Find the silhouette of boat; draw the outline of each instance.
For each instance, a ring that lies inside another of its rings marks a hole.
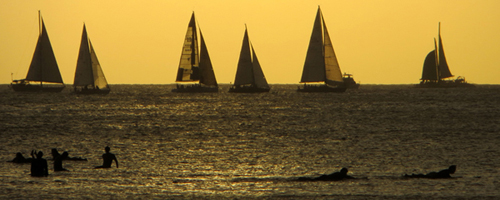
[[[320,7],[318,9],[308,49],[300,83],[304,83],[304,88],[298,88],[298,92],[335,92],[339,93],[344,92],[347,88],[344,83],[344,82],[337,58],[334,51],[331,41]],[[307,85],[307,83],[325,83],[323,84],[313,84]]]
[[[190,93],[207,92],[218,92],[218,86],[212,65],[204,39],[200,29],[200,36],[201,40],[200,49],[198,49],[198,43],[197,30],[194,12],[193,11],[188,27],[185,38],[180,61],[177,75],[176,82],[199,82],[198,84],[186,85],[181,85],[177,84],[177,88],[173,89],[172,92]]]
[[[269,92],[270,88],[267,82],[256,55],[253,46],[250,42],[247,29],[245,26],[245,32],[241,50],[234,84],[229,90],[229,92],[238,93],[254,93]]]
[[[344,73],[343,76],[344,86],[345,84],[346,88],[351,89],[358,89],[360,85],[360,84],[355,82],[352,74],[350,74]]]
[[[19,92],[58,92],[62,91],[65,87],[58,66],[43,20],[39,10],[39,35],[38,40],[27,75],[25,79],[17,80],[13,80],[10,86],[14,91]]]
[[[110,89],[103,72],[91,42],[87,35],[86,27],[84,23],[81,42],[75,75],[73,86],[74,88],[74,92],[78,94],[108,94],[110,91]]]
[[[436,44],[436,39],[434,39],[435,49],[428,53],[426,57],[424,62],[421,80],[420,84],[415,85],[420,88],[438,88],[461,87],[473,87],[475,86],[466,82],[464,77],[458,76],[455,80],[446,79],[453,77],[450,71],[446,59],[442,39],[440,33],[440,24],[439,22],[438,33],[438,44]]]

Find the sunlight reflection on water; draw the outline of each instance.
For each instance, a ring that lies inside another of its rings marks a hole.
[[[447,91],[437,90],[425,90],[386,86],[375,86],[339,94],[301,94],[294,91],[295,86],[277,86],[274,93],[253,95],[221,93],[213,94],[176,94],[168,92],[167,86],[118,86],[107,96],[80,96],[65,94],[37,94],[41,100],[36,100],[31,95],[2,91],[0,110],[2,114],[0,158],[10,161],[18,150],[28,157],[30,149],[44,150],[51,166],[49,150],[54,147],[71,155],[89,158],[87,162],[65,161],[64,165],[70,172],[53,172],[46,178],[33,178],[29,176],[29,165],[3,164],[0,168],[0,187],[7,188],[0,193],[1,198],[29,198],[34,194],[39,194],[41,198],[179,198],[286,197],[307,199],[314,198],[351,198],[376,197],[380,198],[479,197],[498,197],[499,160],[500,88],[482,88]],[[443,169],[451,164],[458,164],[457,178],[448,180],[402,179],[401,175],[408,173],[421,173]],[[333,182],[302,182],[293,180],[301,176],[311,177],[336,171],[342,167],[348,167],[351,175],[362,179]],[[93,169],[100,164],[103,147],[111,146],[111,152],[117,154],[121,168]]]

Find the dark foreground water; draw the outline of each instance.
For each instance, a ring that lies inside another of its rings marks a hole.
[[[172,85],[112,85],[112,92],[105,96],[81,96],[70,94],[70,88],[58,94],[31,93],[14,93],[5,85],[0,85],[0,199],[108,198],[173,199],[222,199],[434,199],[462,198],[479,199],[500,199],[500,86],[479,86],[475,88],[445,89],[416,89],[409,86],[378,86],[362,85],[359,89],[340,94],[306,94],[295,92],[297,85],[274,85],[269,94],[229,94],[226,85],[219,94],[171,94]],[[21,152],[27,157],[32,149],[44,151],[49,163],[49,177],[35,178],[30,176],[30,165],[5,162],[14,158],[16,152]],[[336,171],[343,167],[349,168],[349,174],[360,179],[331,182],[300,182],[293,179],[302,176],[315,176]],[[458,165],[453,179],[430,180],[426,179],[405,179],[400,176],[406,173],[425,173],[446,168],[453,164]],[[88,161],[63,161],[69,172],[53,172],[50,148],[69,152],[71,156],[86,157]],[[93,169],[102,163],[101,156],[107,144],[118,157],[120,168]]]

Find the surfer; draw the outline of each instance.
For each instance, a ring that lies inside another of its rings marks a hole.
[[[36,159],[33,160],[31,164],[31,176],[41,177],[44,176],[48,176],[48,170],[47,161],[41,157],[43,157],[43,152],[39,150],[38,154],[35,150],[34,152],[32,150],[32,155],[33,157],[33,153],[36,154]]]
[[[405,174],[404,177],[413,178],[429,178],[433,179],[440,178],[451,178],[450,174],[451,174],[455,173],[456,169],[456,165],[451,165],[448,169],[444,169],[438,172],[432,172],[425,174],[410,174],[412,175]]]
[[[297,180],[302,181],[336,181],[346,179],[354,179],[354,177],[347,175],[348,169],[346,168],[342,168],[339,172],[335,172],[331,174],[323,175],[320,176],[315,178],[305,177],[301,177]]]
[[[54,171],[68,171],[68,170],[62,167],[62,161],[68,157],[68,152],[64,151],[66,152],[63,152],[63,154],[59,155],[58,156],[54,158]]]
[[[105,151],[106,153],[102,155],[103,160],[103,164],[102,166],[98,166],[95,168],[111,168],[112,162],[114,160],[116,164],[117,168],[119,168],[119,165],[117,159],[115,155],[109,152],[110,151],[110,147],[106,146],[105,149]]]
[[[16,157],[11,161],[8,162],[19,163],[31,163],[33,160],[33,158],[26,158],[21,154],[23,153],[18,152],[17,154],[16,152]]]
[[[87,161],[87,159],[86,158],[76,157],[70,157],[68,152],[66,151],[64,151],[63,154],[65,153],[68,155],[62,159],[65,160],[83,161]],[[52,157],[53,155],[53,160],[54,160],[59,156],[61,155],[56,148],[52,148],[51,151]]]

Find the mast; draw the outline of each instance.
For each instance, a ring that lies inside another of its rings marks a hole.
[[[42,33],[43,33],[42,29],[43,23],[43,19],[41,18],[41,14],[39,9],[38,13],[39,29],[39,39],[40,45],[42,45],[40,41],[42,38]],[[43,86],[43,67],[42,62],[43,64],[42,60],[43,56],[39,56],[40,58],[40,65],[41,63],[40,70],[40,84],[42,88]],[[40,54],[42,54],[42,51],[40,51]]]

